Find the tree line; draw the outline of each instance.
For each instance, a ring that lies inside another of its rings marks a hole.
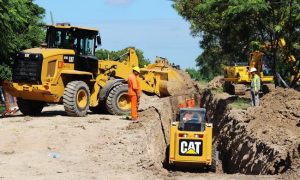
[[[0,0],[0,23],[1,21],[0,30],[0,81],[4,79],[11,79],[11,69],[13,61],[12,60],[16,52],[28,48],[37,46],[41,43],[44,38],[44,33],[42,27],[45,24],[41,21],[44,16],[45,10],[37,5],[31,0]]]
[[[300,35],[300,0],[173,0],[173,6],[183,18],[190,22],[191,35],[200,39],[200,45],[203,51],[196,60],[199,74],[206,79],[210,79],[215,76],[223,73],[223,67],[234,62],[247,62],[249,53],[259,46],[267,42],[271,44],[272,49],[264,52],[272,59],[273,69],[280,73],[286,80],[293,75],[299,75],[300,63]],[[282,50],[276,42],[283,37],[286,41],[286,46]],[[292,53],[296,58],[294,62],[288,62],[289,57]]]

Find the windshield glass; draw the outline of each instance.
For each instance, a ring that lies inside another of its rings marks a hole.
[[[47,44],[49,48],[54,48],[67,49],[71,49],[70,44],[70,40],[74,38],[73,37],[69,30],[63,29],[51,29],[53,30],[49,31],[48,32]]]
[[[272,76],[271,58],[269,56],[265,55],[263,55],[262,60],[263,64],[262,62],[262,69],[264,76]]]
[[[184,109],[180,109],[180,115],[179,130],[188,131],[204,131],[205,119],[205,109],[201,108],[192,108],[194,109],[188,108],[182,108]]]
[[[94,55],[94,51],[95,41],[93,37],[82,37],[79,39],[78,48],[79,54],[84,55]],[[77,43],[77,38],[76,41]]]

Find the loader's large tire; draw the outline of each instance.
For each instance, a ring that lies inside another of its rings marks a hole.
[[[217,160],[218,156],[217,153],[218,153],[215,147],[213,147],[212,152],[212,163],[209,167],[209,170],[212,172],[216,172],[217,167],[217,163],[218,159]]]
[[[130,100],[128,94],[128,85],[126,84],[120,84],[116,86],[110,91],[106,100],[106,107],[109,113],[116,115],[122,115],[127,113],[130,111],[131,105]]]
[[[88,87],[86,83],[82,81],[73,81],[68,83],[64,91],[63,100],[64,107],[66,112],[69,116],[77,116],[81,117],[86,116],[87,112],[89,108],[90,102],[90,92]]]
[[[45,102],[31,100],[27,100],[19,98],[17,98],[17,104],[19,108],[19,109],[24,115],[35,116],[39,115],[44,107],[45,106]]]

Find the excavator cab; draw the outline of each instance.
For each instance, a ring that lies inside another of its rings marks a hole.
[[[273,75],[272,72],[273,74],[272,69],[272,65],[271,58],[269,56],[265,55],[263,55],[262,60],[262,70],[263,76],[271,76]]]

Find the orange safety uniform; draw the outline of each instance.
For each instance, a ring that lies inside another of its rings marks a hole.
[[[141,90],[140,83],[136,75],[135,74],[131,74],[128,78],[128,94],[130,98],[131,104],[131,114],[132,120],[137,120],[138,116],[138,98],[141,94]]]

